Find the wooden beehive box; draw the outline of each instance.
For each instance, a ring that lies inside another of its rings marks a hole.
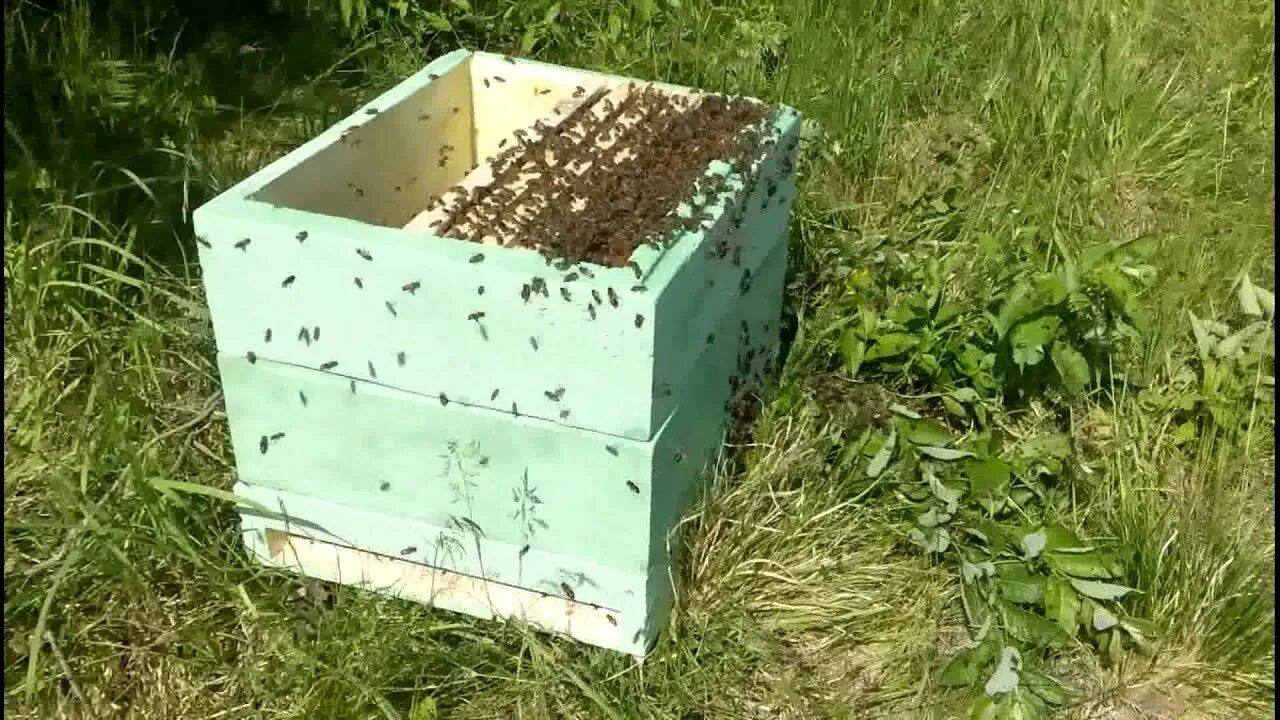
[[[799,117],[789,109],[463,50],[437,60],[364,108],[197,210],[195,220],[239,476],[237,492],[274,512],[245,512],[245,539],[261,558],[341,582],[360,582],[476,615],[517,616],[605,647],[641,655],[660,627],[670,600],[666,536],[689,501],[699,470],[718,448],[731,396],[763,380],[777,339]]]

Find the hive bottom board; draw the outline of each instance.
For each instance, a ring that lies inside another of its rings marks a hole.
[[[268,512],[243,511],[245,544],[263,561],[336,582],[358,585],[482,617],[514,617],[592,644],[636,655],[644,654],[667,616],[672,592],[667,537],[691,499],[699,472],[721,447],[730,376],[740,371],[740,324],[747,323],[760,346],[752,364],[758,369],[774,351],[785,266],[785,243],[780,243],[751,291],[744,295],[706,352],[676,409],[653,440],[641,442],[450,403],[363,383],[352,393],[349,378],[261,361],[219,357],[239,474],[235,492]],[[430,472],[438,467],[456,470],[465,463],[447,450],[474,444],[489,456],[449,478]],[[309,401],[298,402],[299,387]]]

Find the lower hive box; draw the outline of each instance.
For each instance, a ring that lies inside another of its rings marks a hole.
[[[758,267],[752,288],[743,288],[731,314],[703,341],[705,345],[671,415],[650,440],[642,441],[575,428],[543,419],[430,397],[282,363],[223,354],[219,358],[240,480],[235,493],[270,512],[243,511],[244,542],[260,560],[330,581],[358,586],[481,617],[513,618],[605,648],[641,656],[651,646],[670,610],[675,545],[667,540],[693,496],[700,473],[721,447],[729,407],[737,395],[756,388],[766,377],[775,354],[786,260],[785,226],[767,243],[773,249]],[[590,379],[592,367],[571,370]]]

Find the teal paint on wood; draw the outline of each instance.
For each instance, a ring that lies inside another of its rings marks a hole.
[[[220,357],[239,475],[236,494],[288,516],[287,521],[244,510],[242,526],[246,543],[257,556],[268,560],[263,532],[270,528],[426,564],[494,582],[558,595],[569,585],[577,601],[612,610],[615,626],[591,642],[619,651],[643,655],[665,621],[671,604],[669,536],[693,496],[698,475],[720,448],[731,373],[754,378],[774,355],[786,259],[786,243],[776,243],[753,288],[718,329],[718,338],[705,347],[685,396],[653,441],[617,439],[536,419],[435,401],[363,382],[355,383],[316,371],[228,357]],[[442,607],[483,617],[491,614],[483,602],[451,597],[436,602]],[[436,472],[440,460],[467,475]],[[395,588],[371,588],[395,594]]]
[[[616,611],[602,627],[574,637],[625,652],[642,653],[666,619],[671,600],[668,536],[693,497],[699,471],[720,446],[731,375],[750,383],[776,348],[799,126],[799,114],[784,107],[772,122],[778,139],[757,163],[754,183],[732,174],[719,198],[690,198],[711,220],[660,249],[644,245],[632,257],[639,271],[583,264],[559,273],[533,251],[467,242],[404,229],[433,196],[459,181],[509,133],[548,113],[578,85],[618,87],[629,79],[462,51],[442,57],[347,118],[195,211],[195,222],[240,481],[235,492],[286,514],[284,518],[244,512],[245,542],[268,561],[267,529],[312,537],[414,568],[430,566],[526,592],[549,594]],[[523,101],[492,95],[480,86],[498,66],[513,86],[533,91]],[[485,617],[479,601],[451,595],[439,605]],[[340,565],[311,564],[303,570],[346,583]],[[546,283],[545,295],[521,293],[536,277]],[[716,161],[708,170],[728,175],[730,166]]]
[[[759,164],[760,181],[746,189],[737,177],[730,190],[708,209],[713,218],[708,229],[683,235],[662,251],[643,246],[633,256],[641,271],[639,281],[629,268],[593,267],[571,283],[530,250],[486,246],[394,228],[423,206],[428,189],[437,192],[460,179],[466,166],[437,167],[432,158],[449,143],[459,158],[474,160],[484,119],[473,116],[476,54],[457,52],[440,59],[313,140],[195,211],[195,226],[203,241],[200,259],[219,352],[233,357],[249,355],[307,368],[331,367],[332,372],[406,391],[505,411],[515,403],[521,412],[559,424],[649,441],[668,417],[700,354],[700,340],[734,311],[744,273],[759,273],[789,215],[795,187],[782,165],[795,163],[795,143],[778,142]],[[619,84],[625,79],[520,61],[511,72],[557,72]],[[799,116],[785,107],[773,123],[784,140],[796,138]],[[522,287],[536,277],[546,281],[547,295],[521,299]],[[587,308],[593,293],[605,298],[612,288],[619,304],[597,303],[594,318]],[[745,214],[735,228],[726,209],[744,199]],[[723,241],[731,256],[707,259]],[[562,386],[566,393],[557,400],[547,396]],[[611,382],[594,382],[604,372]]]
[[[681,393],[678,406],[655,438],[646,442],[613,437],[532,418],[425,397],[314,370],[224,355],[219,360],[239,477],[252,485],[325,499],[349,507],[420,521],[444,528],[462,523],[492,540],[580,557],[621,570],[644,571],[663,550],[662,541],[687,501],[693,477],[719,445],[731,375],[737,372],[744,326],[760,350],[755,356],[756,372],[771,353],[785,262],[785,246],[779,244],[756,288],[722,324],[713,343],[706,343],[692,381]]]

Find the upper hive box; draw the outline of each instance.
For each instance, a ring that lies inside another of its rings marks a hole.
[[[788,108],[469,51],[457,51],[437,60],[296,150],[228,190],[194,213],[200,259],[219,352],[324,371],[430,397],[647,441],[669,416],[698,359],[773,250],[786,243],[799,115]]]

